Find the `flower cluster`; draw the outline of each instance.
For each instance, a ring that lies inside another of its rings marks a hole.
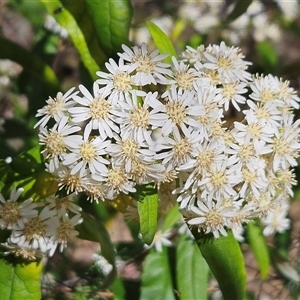
[[[187,223],[206,233],[212,232],[214,236],[225,235],[227,227],[240,233],[245,222],[257,217],[261,218],[268,234],[288,228],[289,224],[286,214],[295,179],[291,168],[296,166],[299,153],[299,120],[294,121],[292,110],[299,107],[299,99],[287,81],[271,76],[251,75],[247,70],[250,63],[244,60],[239,48],[226,46],[223,42],[219,45],[200,46],[197,50],[190,47],[182,54],[182,61],[172,57],[172,64],[165,63],[166,54],[159,54],[158,50],[148,51],[146,44],[130,48],[124,45],[118,61],[111,59],[106,64],[107,72],[97,71],[99,78],[94,83],[92,93],[81,84],[76,92],[73,88],[64,94],[60,93],[54,98],[49,98],[46,105],[38,111],[37,117],[42,117],[38,122],[40,144],[44,146],[43,154],[47,160],[47,170],[56,177],[60,187],[69,193],[85,192],[91,201],[113,200],[120,194],[131,194],[136,192],[136,186],[152,183],[165,192],[159,194],[161,207],[167,207],[172,203],[174,196]],[[165,196],[167,190],[171,197]]]
[[[59,198],[55,196],[49,197],[46,204],[39,203],[35,202],[30,198],[24,201],[18,201],[24,190],[21,188],[17,189],[13,187],[9,199],[5,199],[0,193],[0,226],[1,230],[10,230],[10,235],[6,242],[2,243],[2,247],[7,248],[3,255],[13,254],[24,258],[28,260],[33,260],[37,258],[46,255],[52,256],[59,245],[60,252],[66,247],[67,243],[73,239],[78,233],[74,227],[83,221],[80,214],[81,208],[73,203],[71,195],[63,198]]]

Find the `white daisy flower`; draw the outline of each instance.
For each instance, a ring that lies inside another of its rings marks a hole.
[[[169,54],[159,54],[159,50],[155,50],[149,54],[146,43],[142,43],[141,47],[134,46],[131,50],[127,45],[121,45],[125,53],[118,53],[119,56],[125,60],[136,66],[134,78],[134,84],[138,86],[142,86],[150,84],[156,84],[158,83],[167,85],[170,81],[165,76],[171,76],[172,72],[169,68],[170,65],[162,62]]]
[[[276,232],[281,233],[285,231],[290,228],[291,222],[287,215],[288,215],[289,207],[290,207],[288,203],[279,203],[262,218],[262,223],[265,227],[262,233],[266,236],[270,236],[275,234]]]
[[[113,131],[117,133],[119,132],[119,128],[114,122],[114,107],[111,103],[107,98],[110,94],[110,89],[100,89],[98,84],[95,82],[93,86],[93,91],[94,97],[83,85],[79,85],[79,89],[83,95],[83,97],[75,96],[73,98],[77,105],[69,109],[70,114],[73,122],[76,123],[81,123],[87,121],[84,131],[86,135],[90,134],[92,130],[98,130],[100,136],[103,140],[110,136],[110,139],[113,135]]]
[[[166,115],[164,113],[160,112],[162,107],[161,103],[157,99],[158,92],[152,93],[150,92],[144,95],[145,97],[143,103],[139,103],[138,95],[134,90],[131,95],[126,97],[126,101],[120,104],[121,108],[115,113],[118,117],[116,121],[121,127],[121,133],[122,139],[132,138],[136,140],[141,145],[145,140],[149,145],[153,144],[151,137],[151,128],[156,128],[161,126],[165,123],[166,119]]]
[[[64,116],[59,122],[55,124],[53,128],[49,129],[46,127],[40,127],[39,137],[40,145],[45,145],[45,149],[41,152],[45,157],[45,158],[49,160],[48,170],[52,173],[59,167],[62,157],[67,151],[66,143],[68,139],[72,139],[72,134],[82,129],[78,126],[68,124],[68,117]]]
[[[188,127],[189,126],[195,127],[199,126],[199,122],[197,121],[197,117],[204,115],[204,110],[202,105],[195,105],[195,91],[185,91],[181,94],[179,94],[174,85],[161,96],[163,97],[167,97],[167,102],[163,110],[167,116],[167,120],[162,127],[162,134],[167,135],[171,133],[175,127],[182,130],[184,134],[189,134]]]
[[[49,120],[52,118],[57,122],[59,122],[65,115],[68,116],[68,109],[74,105],[74,102],[69,100],[79,92],[77,91],[73,93],[73,92],[75,88],[74,87],[70,89],[64,94],[58,91],[57,95],[54,99],[50,97],[47,101],[46,99],[47,105],[43,107],[44,108],[38,110],[36,117],[43,117],[35,124],[34,128],[38,127],[39,126],[45,127]]]
[[[83,219],[80,214],[76,214],[71,218],[69,218],[68,214],[64,214],[61,219],[57,217],[52,218],[50,222],[54,224],[49,232],[50,237],[51,235],[51,240],[54,245],[56,245],[60,244],[59,249],[61,253],[65,247],[66,247],[68,242],[72,241],[78,235],[78,231],[75,230],[75,226],[83,222]],[[49,253],[50,256],[52,256],[54,252],[56,247],[52,247]]]
[[[99,174],[108,172],[106,165],[110,163],[107,159],[101,157],[107,154],[106,148],[110,143],[109,139],[105,141],[98,136],[97,138],[90,139],[86,136],[75,135],[65,143],[70,152],[64,155],[63,160],[63,165],[72,166],[71,175],[76,174],[78,171],[80,176],[83,176],[87,166],[88,169],[92,174],[99,173]]]
[[[82,208],[74,203],[74,195],[71,194],[65,197],[58,197],[54,195],[51,196],[46,199],[47,200],[49,209],[51,209],[56,210],[56,214],[59,219],[70,211],[74,213],[75,214],[79,214],[82,210]]]
[[[145,248],[149,249],[150,248],[154,247],[157,253],[158,252],[162,252],[164,246],[169,247],[170,247],[173,245],[170,239],[172,238],[173,233],[172,228],[170,228],[162,232],[161,230],[158,230],[156,233],[152,242],[149,246],[145,244]]]
[[[38,216],[33,217],[27,220],[23,223],[13,225],[12,229],[11,238],[12,243],[18,244],[20,246],[25,246],[29,244],[35,249],[39,249],[43,252],[46,252],[48,250],[48,246],[49,238],[51,230],[52,223],[47,223],[46,221],[51,218],[53,218],[56,214],[55,210],[50,210],[48,206],[45,206]]]
[[[191,132],[191,130],[187,128],[188,136],[186,133],[183,137],[180,133],[177,127],[173,128],[173,133],[172,137],[165,136],[165,142],[166,144],[163,151],[156,155],[156,159],[161,160],[163,165],[169,164],[174,166],[174,168],[179,167],[183,164],[188,163],[193,157],[196,153],[195,149],[201,140],[201,136],[199,132],[195,131]]]
[[[204,52],[204,54],[206,61],[203,66],[208,69],[212,69],[217,71],[222,82],[231,82],[236,80],[245,81],[251,80],[251,76],[249,72],[245,71],[251,63],[243,60],[244,56],[240,52],[240,48],[236,47],[227,47],[224,42],[221,42],[220,46],[214,44],[209,50]]]
[[[154,151],[149,149],[149,145],[144,142],[139,144],[136,139],[130,138],[124,138],[124,135],[121,139],[118,135],[114,135],[115,143],[108,145],[107,151],[111,156],[112,165],[113,164],[117,166],[124,167],[125,171],[128,173],[131,171],[132,163],[136,160],[142,161],[150,163],[154,161],[155,153]]]
[[[213,232],[214,237],[218,238],[220,235],[227,236],[226,227],[228,222],[228,218],[235,217],[236,213],[233,208],[229,207],[223,207],[221,198],[219,198],[218,201],[208,201],[205,203],[200,200],[197,201],[197,206],[192,206],[191,211],[194,215],[189,217],[187,221],[188,225],[197,226],[199,231],[203,231],[207,233]]]
[[[96,80],[96,84],[97,83],[104,86],[111,91],[111,95],[108,97],[113,105],[116,105],[124,100],[124,96],[133,90],[133,79],[131,74],[137,66],[135,64],[131,65],[125,65],[124,60],[120,57],[118,65],[113,59],[109,59],[109,63],[104,63],[109,73],[107,73],[100,71],[96,73],[101,79]]]
[[[38,211],[36,210],[37,204],[33,203],[33,199],[30,198],[26,200],[21,202],[16,202],[20,196],[25,190],[22,188],[18,188],[14,187],[11,191],[9,199],[5,199],[0,192],[0,229],[10,229],[16,224],[22,225],[30,218],[34,217],[38,215]]]
[[[240,94],[244,94],[247,92],[246,85],[245,83],[242,83],[238,81],[234,81],[234,82],[223,83],[222,87],[220,89],[220,93],[222,96],[222,100],[221,98],[220,104],[223,104],[224,106],[225,111],[228,111],[229,107],[229,104],[232,103],[234,107],[237,111],[240,111],[240,107],[239,104],[245,104],[246,102],[246,98]]]

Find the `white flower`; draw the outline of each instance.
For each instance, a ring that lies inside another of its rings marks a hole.
[[[96,74],[103,79],[96,80],[96,83],[103,85],[108,89],[111,90],[111,94],[109,97],[113,105],[116,105],[124,100],[124,96],[131,92],[133,88],[133,80],[131,75],[132,71],[136,68],[136,65],[125,65],[124,60],[120,57],[118,65],[113,59],[109,59],[109,63],[105,63],[106,68],[111,73],[106,73],[99,70]]]
[[[165,136],[166,145],[164,146],[164,150],[160,153],[156,155],[156,159],[163,159],[162,164],[166,165],[167,163],[173,165],[175,168],[187,163],[191,160],[196,153],[195,150],[201,139],[201,134],[197,131],[192,132],[189,128],[184,136],[181,135],[177,127],[173,128],[173,133],[172,137]]]
[[[94,83],[93,88],[94,96],[90,94],[90,93],[83,85],[79,85],[79,88],[84,97],[74,96],[73,98],[77,105],[69,109],[72,119],[73,123],[80,123],[86,121],[88,121],[85,126],[84,134],[89,135],[92,130],[98,130],[100,136],[103,140],[107,137],[113,137],[113,131],[117,133],[119,132],[119,128],[114,122],[114,107],[110,101],[106,99],[110,94],[109,89],[99,89],[98,83]]]
[[[126,194],[136,192],[136,189],[134,187],[134,182],[131,181],[128,174],[127,174],[123,168],[112,166],[112,168],[106,171],[106,172],[105,176],[102,177],[97,174],[93,175],[93,179],[97,181],[99,181],[97,180],[103,181],[103,177],[105,178],[105,183],[103,183],[103,188],[104,194],[106,199],[112,200],[116,198],[119,193],[122,192]]]
[[[282,203],[284,204],[279,204],[274,208],[267,213],[265,217],[262,218],[262,223],[265,227],[263,231],[264,236],[268,236],[272,235],[277,232],[281,233],[290,228],[291,221],[287,216],[289,208],[289,207],[288,203]]]
[[[229,104],[232,103],[236,110],[240,111],[240,109],[239,104],[243,104],[247,101],[245,97],[241,95],[247,92],[247,89],[245,89],[246,85],[245,83],[241,83],[237,81],[232,82],[224,83],[220,89],[220,94],[222,95],[222,99],[219,103],[224,104],[224,108],[226,112],[229,108]]]
[[[45,206],[38,216],[33,217],[27,220],[24,223],[16,224],[12,227],[11,239],[12,243],[18,244],[19,246],[23,246],[29,245],[35,249],[40,249],[43,253],[47,251],[49,246],[48,244],[52,223],[47,223],[46,221],[51,218],[55,216],[56,212],[54,210],[50,210],[48,206]]]
[[[40,125],[44,127],[45,127],[49,120],[52,118],[57,122],[59,122],[66,114],[67,116],[68,109],[74,105],[74,101],[69,101],[72,97],[78,93],[78,91],[73,93],[73,92],[75,88],[74,87],[70,89],[64,94],[58,91],[57,95],[54,99],[50,97],[47,101],[46,99],[47,105],[43,107],[44,108],[38,110],[36,117],[43,117],[35,124],[34,128],[38,127]]]
[[[224,42],[221,42],[220,46],[214,44],[209,51],[205,51],[204,54],[206,61],[204,64],[205,68],[216,70],[222,83],[230,81],[229,82],[237,80],[244,81],[252,80],[251,79],[250,73],[245,71],[251,63],[243,60],[244,56],[240,52],[240,48],[234,47],[227,47]]]
[[[76,126],[67,124],[68,120],[68,117],[64,116],[59,122],[55,124],[53,128],[49,129],[49,131],[47,127],[40,127],[39,137],[40,145],[45,145],[45,149],[41,152],[49,162],[48,170],[52,173],[58,168],[63,155],[67,152],[66,141],[72,138],[71,134],[76,132],[82,129],[78,126]]]
[[[172,73],[170,69],[169,70],[170,65],[162,62],[169,54],[163,54],[159,55],[159,50],[155,50],[151,53],[148,52],[146,43],[142,43],[141,47],[134,46],[131,50],[127,45],[121,45],[125,53],[118,53],[119,56],[125,60],[136,66],[134,78],[134,84],[140,86],[144,86],[144,85],[161,83],[162,84],[168,84],[169,80],[164,76],[169,75],[170,77]]]
[[[72,240],[78,235],[78,231],[76,231],[74,227],[79,224],[83,222],[83,219],[82,219],[80,214],[76,214],[71,218],[69,218],[68,214],[64,214],[61,220],[57,217],[52,218],[50,222],[55,226],[51,226],[51,230],[49,230],[49,235],[51,238],[51,242],[55,245],[60,244],[60,245],[59,249],[61,253],[65,247],[66,247],[68,242]],[[54,245],[50,250],[49,255],[52,256],[56,248]]]
[[[14,225],[18,224],[22,226],[28,219],[37,216],[38,212],[35,208],[37,207],[37,204],[30,198],[22,202],[16,202],[25,189],[21,188],[17,189],[15,186],[11,191],[9,199],[6,200],[0,192],[0,228],[3,229],[8,228],[6,229],[11,229]]]
[[[284,120],[284,124],[280,131],[275,132],[275,137],[273,138],[272,145],[274,155],[273,164],[273,168],[276,172],[281,165],[284,170],[290,166],[296,166],[297,164],[296,158],[299,156],[300,145],[299,140],[300,129],[299,126],[300,122],[299,118],[294,124],[293,121],[293,115],[288,119]]]
[[[82,208],[74,203],[73,199],[74,195],[70,195],[61,198],[54,195],[53,195],[45,199],[47,200],[49,209],[53,209],[56,210],[57,217],[60,218],[64,215],[68,213],[70,211],[76,214],[79,214],[82,209]]]
[[[199,105],[195,105],[194,97],[195,93],[192,91],[185,91],[181,94],[178,93],[174,84],[169,91],[168,89],[161,97],[167,97],[167,103],[165,104],[164,111],[166,114],[168,119],[162,127],[162,134],[167,135],[172,132],[175,127],[182,130],[184,134],[189,134],[187,126],[197,127],[200,123],[195,119],[198,117],[204,115],[204,111],[203,106]]]
[[[74,135],[71,139],[67,141],[66,146],[71,152],[64,155],[63,160],[63,164],[67,165],[72,167],[71,175],[76,174],[78,171],[80,176],[83,176],[87,165],[89,170],[93,174],[98,173],[100,174],[107,171],[107,167],[104,165],[109,164],[108,160],[102,157],[107,154],[106,148],[110,142],[109,140],[103,141],[99,136],[90,140],[89,140],[87,136]]]
[[[144,142],[139,144],[136,139],[130,138],[126,138],[122,137],[122,139],[118,136],[114,134],[115,143],[108,145],[107,151],[111,156],[112,165],[113,163],[117,166],[123,167],[128,174],[130,172],[132,167],[132,163],[136,160],[147,162],[154,162],[155,152],[149,149],[149,145]]]
[[[237,166],[235,165],[232,166],[228,165],[228,159],[225,159],[223,162],[211,165],[211,168],[203,178],[200,185],[204,190],[201,197],[208,197],[208,199],[212,199],[214,197],[219,198],[230,197],[236,195],[236,190],[235,192],[234,186],[241,182],[241,175],[237,171]]]
[[[217,239],[220,235],[227,236],[227,233],[225,229],[227,225],[228,221],[227,219],[236,215],[236,211],[235,213],[232,207],[223,207],[221,198],[217,201],[208,201],[205,203],[200,200],[197,201],[197,206],[192,206],[190,209],[194,216],[189,216],[187,223],[190,225],[196,225],[199,231],[203,230],[206,234],[212,232]]]
[[[121,127],[121,133],[122,139],[133,138],[140,144],[146,141],[149,145],[153,144],[151,137],[151,127],[155,128],[162,126],[165,122],[166,118],[165,114],[160,112],[162,105],[157,99],[157,92],[153,93],[150,92],[145,95],[145,99],[141,105],[138,100],[138,96],[134,90],[131,95],[126,97],[126,101],[120,104],[121,108],[116,114],[119,118],[116,119],[116,121]]]
[[[170,240],[173,234],[172,229],[173,228],[170,228],[162,232],[161,230],[158,230],[156,233],[152,242],[149,246],[147,245],[145,245],[146,248],[150,248],[154,247],[157,252],[161,252],[163,251],[163,247],[165,246],[169,247],[172,246],[172,242]]]

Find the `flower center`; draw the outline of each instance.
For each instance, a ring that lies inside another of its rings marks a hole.
[[[37,238],[44,237],[46,232],[46,225],[38,216],[33,218],[32,218],[26,223],[23,231],[23,235],[24,235],[27,241],[29,241],[32,239]]]
[[[179,125],[183,122],[186,117],[186,111],[185,107],[181,104],[177,102],[170,102],[166,104],[166,110],[169,117],[175,124]]]
[[[48,136],[46,137],[45,142],[46,147],[48,154],[48,156],[54,156],[63,154],[66,150],[65,144],[62,137],[56,130],[50,129],[50,132]]]
[[[83,160],[87,162],[89,162],[94,158],[98,155],[97,154],[96,150],[93,145],[91,141],[89,142],[85,142],[80,145],[80,154]]]
[[[20,210],[17,203],[13,202],[12,203],[9,199],[6,203],[1,206],[0,215],[1,219],[2,218],[6,225],[9,225],[17,223],[17,222],[20,218],[21,217]]]
[[[212,185],[217,188],[219,188],[223,186],[227,181],[225,174],[222,172],[219,171],[212,173],[211,180]]]
[[[142,107],[141,108],[135,109],[131,115],[130,118],[130,123],[137,127],[147,128],[147,127],[149,124],[149,111],[146,109]]]
[[[132,59],[132,61],[133,63],[138,62],[139,64],[136,70],[138,71],[136,72],[141,72],[150,74],[154,72],[155,63],[153,61],[150,56],[144,56],[140,55]]]
[[[104,119],[108,117],[111,106],[110,103],[107,102],[106,99],[100,98],[95,98],[91,104],[90,105],[90,114],[93,120],[94,119],[98,119],[96,120],[103,119]]]
[[[179,88],[185,89],[185,90],[194,88],[193,87],[194,75],[185,71],[181,71],[183,72],[177,72],[175,77]]]
[[[224,225],[224,221],[222,216],[219,212],[214,209],[213,209],[208,212],[207,212],[205,216],[206,216],[206,226],[211,228],[214,229]]]
[[[60,111],[61,111],[65,102],[63,99],[59,99],[55,98],[54,99],[50,98],[51,101],[48,102],[52,102],[47,105],[46,109],[48,114],[52,117],[53,117]]]
[[[122,170],[114,169],[110,169],[108,173],[107,184],[115,188],[119,188],[123,183],[124,185],[125,179],[124,172]]]
[[[122,142],[122,148],[123,152],[126,157],[134,158],[136,155],[138,151],[139,147],[137,142],[131,139],[129,139],[127,140]]]
[[[132,88],[131,83],[131,79],[130,75],[126,72],[117,72],[113,77],[113,81],[114,87],[117,91],[124,92],[130,91]]]

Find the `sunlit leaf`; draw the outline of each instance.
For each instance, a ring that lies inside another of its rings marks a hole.
[[[8,260],[4,259],[0,259],[0,269],[1,271],[0,282],[1,300],[15,300],[20,299],[41,300],[41,276],[42,264],[41,262],[23,263],[12,263]]]
[[[162,226],[162,232],[163,232],[168,229],[174,226],[182,217],[182,216],[178,209],[178,205],[177,202],[174,206],[168,213],[164,219],[164,222]]]
[[[12,42],[11,41],[0,36],[0,59],[9,59],[19,64],[28,71],[37,77],[45,82],[54,89],[59,89],[59,82],[52,68],[48,65],[39,57],[30,51]]]
[[[147,27],[157,48],[158,48],[161,54],[169,54],[169,56],[164,60],[169,63],[173,62],[172,61],[171,58],[173,57],[171,56],[177,57],[177,54],[172,43],[170,39],[158,26],[151,22],[147,22]]]
[[[265,237],[263,236],[261,227],[255,222],[249,222],[247,228],[247,236],[252,250],[258,264],[260,270],[260,274],[262,279],[266,279],[267,276],[269,271],[270,265],[270,255],[266,241]]]
[[[29,150],[21,153],[12,159],[11,163],[7,164],[4,160],[0,160],[0,178],[4,183],[3,193],[7,195],[9,194],[13,187],[21,187],[25,190],[19,198],[22,199],[32,198],[34,200],[39,200],[51,195],[57,191],[58,185],[55,179],[50,173],[46,172],[40,146],[37,146]]]
[[[153,248],[146,257],[142,275],[141,292],[140,299],[146,300],[161,299],[175,300],[175,296],[174,296],[168,256],[166,247],[163,247],[163,252],[156,252]]]
[[[158,209],[158,194],[156,188],[153,187],[153,185],[145,185],[141,186],[137,186],[137,191],[136,195],[137,205],[140,223],[140,231],[143,240],[146,244],[150,245],[152,242],[156,232],[157,227]]]
[[[265,68],[263,69],[267,72],[273,72],[276,65],[278,64],[279,58],[277,53],[273,46],[273,45],[266,41],[263,41],[257,44],[258,57],[260,62],[260,64]]]
[[[68,5],[72,8],[72,13],[68,9],[62,5],[62,1],[56,0],[50,1],[44,0],[40,0],[45,6],[49,14],[53,15],[53,16],[60,25],[67,30],[74,45],[77,49],[80,55],[82,61],[85,66],[89,72],[92,79],[96,79],[96,73],[99,69],[101,64],[102,66],[107,59],[104,53],[101,49],[94,34],[94,29],[91,25],[90,18],[88,14],[84,15],[86,11],[85,3],[84,1],[80,1],[64,3],[66,6]],[[90,34],[87,37],[87,33],[82,32],[82,28],[76,23],[76,18],[72,14],[75,10],[80,15],[84,16],[81,21],[85,26],[85,30]]]
[[[212,234],[206,234],[198,232],[197,228],[193,228],[192,232],[197,242],[198,246],[210,269],[216,278],[223,296],[224,300],[240,299],[244,299],[246,284],[246,274],[244,262],[244,258],[239,245],[235,239],[231,231],[228,231],[228,236],[221,236],[218,238],[214,238]]]
[[[206,262],[198,248],[196,242],[192,240],[185,235],[181,235],[179,239],[178,244],[176,250],[176,273],[177,287],[179,294],[179,298],[183,300],[186,299],[207,299],[207,292],[208,276],[209,268]]]
[[[121,45],[129,43],[129,32],[131,24],[132,13],[131,0],[120,0],[116,1],[106,0],[98,1],[90,0],[86,0],[87,9],[91,18],[91,22],[93,23],[99,42],[102,48],[108,57],[116,56],[117,51],[122,50]]]

